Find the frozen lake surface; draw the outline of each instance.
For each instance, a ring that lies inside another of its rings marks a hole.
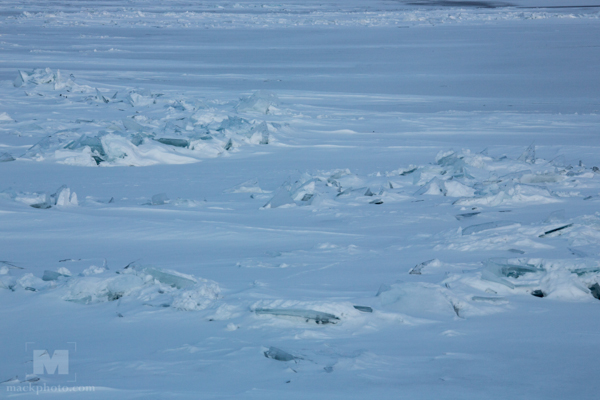
[[[0,304],[0,398],[39,395],[93,399],[357,398],[412,399],[547,399],[590,398],[598,392],[596,360],[600,357],[600,106],[599,51],[600,0],[435,1],[213,1],[5,1],[0,5]]]

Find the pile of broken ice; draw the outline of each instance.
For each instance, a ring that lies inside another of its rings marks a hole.
[[[19,71],[14,86],[25,91],[28,96],[39,96],[49,98],[60,98],[65,101],[81,103],[85,107],[105,107],[110,110],[129,111],[127,115],[117,120],[97,120],[81,118],[71,123],[72,127],[51,132],[19,157],[38,161],[47,160],[71,165],[88,166],[145,166],[157,164],[180,164],[197,162],[203,158],[224,155],[246,145],[266,145],[273,141],[272,133],[282,127],[278,124],[269,122],[264,119],[268,114],[278,113],[280,104],[276,95],[270,92],[260,91],[233,104],[216,101],[207,102],[183,96],[177,96],[137,89],[129,89],[125,93],[76,84],[72,75],[66,79],[59,71],[46,70]],[[2,122],[13,121],[9,116],[2,114]]]
[[[72,274],[68,268],[62,267],[56,271],[46,270],[41,278],[30,273],[26,273],[17,278],[10,273],[11,268],[16,266],[9,264],[4,265],[0,271],[0,288],[7,289],[13,291],[21,290],[39,293],[51,293],[58,294],[62,300],[83,304],[91,304],[117,301],[124,304],[141,304],[154,307],[171,307],[175,309],[189,311],[206,309],[214,303],[220,296],[220,289],[217,283],[209,280],[199,278],[169,270],[164,270],[148,266],[142,266],[131,264],[118,271],[110,271],[104,262],[102,267],[92,265],[77,274]]]
[[[473,154],[469,150],[440,152],[433,164],[405,167],[391,172],[377,173],[367,176],[359,176],[346,169],[305,174],[296,179],[285,182],[265,204],[265,208],[270,208],[311,205],[315,204],[334,205],[340,202],[380,204],[424,199],[430,196],[442,196],[455,198],[453,205],[471,208],[537,204],[560,203],[564,198],[579,197],[585,200],[598,199],[597,187],[586,185],[600,179],[600,170],[596,166],[589,168],[581,164],[574,166],[567,164],[559,157],[550,161],[537,158],[533,144],[518,159],[512,159],[504,155],[493,157],[484,152]],[[474,233],[472,229],[462,234]],[[499,222],[496,227],[504,223]]]

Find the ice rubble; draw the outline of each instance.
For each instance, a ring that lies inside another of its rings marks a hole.
[[[46,192],[36,192],[32,193],[28,192],[19,192],[9,189],[0,192],[0,197],[2,197],[28,205],[34,208],[43,209],[47,209],[54,206],[62,208],[63,207],[70,207],[79,205],[77,196],[75,192],[71,192],[70,188],[65,185],[61,185],[54,193],[50,194]]]
[[[68,125],[61,124],[60,129],[46,136],[24,153],[21,157],[38,161],[48,160],[70,165],[87,166],[145,166],[159,164],[178,164],[198,162],[203,158],[222,156],[245,145],[267,145],[273,142],[273,135],[282,125],[264,120],[264,115],[275,111],[280,102],[275,94],[268,92],[258,92],[239,101],[237,105],[215,101],[208,106],[205,102],[177,95],[151,92],[139,89],[111,90],[76,84],[72,75],[68,78],[63,77],[60,72],[48,68],[29,71],[19,71],[13,86],[26,89],[26,94],[38,94],[45,97],[68,99],[70,103],[78,103],[78,112],[85,113],[86,109],[80,105],[88,105],[89,111],[96,107],[105,107],[109,116],[111,111],[127,111],[128,107],[136,114],[119,120],[100,120],[80,118]],[[245,119],[236,114],[254,112],[259,119]],[[9,122],[13,119],[3,114],[0,122]]]
[[[55,27],[71,26],[73,23],[100,28],[105,25],[114,25],[124,29],[135,29],[141,27],[150,27],[168,29],[256,29],[275,28],[280,29],[334,26],[351,28],[364,27],[384,27],[435,26],[444,24],[457,25],[493,24],[502,21],[565,19],[598,20],[599,16],[593,12],[570,12],[558,13],[545,10],[526,10],[509,7],[497,7],[492,12],[486,7],[464,7],[457,1],[455,7],[442,7],[425,10],[421,9],[399,10],[382,9],[357,12],[352,3],[340,3],[340,8],[330,9],[322,8],[315,12],[307,12],[304,4],[300,6],[292,3],[285,3],[285,10],[262,14],[257,21],[254,3],[232,2],[219,7],[221,12],[206,12],[207,7],[192,11],[188,9],[156,8],[151,12],[140,12],[136,8],[117,10],[100,10],[94,7],[80,7],[75,10],[46,12],[35,9],[35,12],[25,11],[14,19],[20,23],[26,23],[32,26]],[[261,6],[265,8],[270,8],[269,4]],[[252,7],[252,12],[247,11]]]
[[[25,274],[19,278],[7,274],[0,276],[0,286],[14,291],[20,289],[37,292],[58,294],[62,300],[83,304],[88,304],[110,302],[120,300],[158,307],[171,307],[175,309],[187,311],[202,310],[207,308],[220,298],[220,288],[216,282],[179,273],[175,271],[134,265],[115,273],[103,267],[92,266],[73,276],[65,267],[56,271],[46,270],[41,279],[30,273]]]
[[[375,204],[394,203],[429,196],[450,197],[456,207],[488,207],[559,203],[569,197],[588,198],[580,190],[583,182],[591,182],[599,177],[592,170],[583,166],[572,166],[535,157],[535,146],[531,145],[521,157],[511,158],[505,156],[493,157],[483,153],[472,153],[468,150],[457,152],[452,150],[439,152],[433,164],[416,166],[412,165],[389,172],[360,176],[347,169],[303,174],[294,180],[287,180],[263,207],[272,208],[296,206],[333,206],[340,203],[361,204]],[[487,229],[499,228],[517,223],[508,221],[498,221],[468,228],[462,232],[466,235]],[[481,211],[457,213],[456,219],[461,220],[480,215]]]
[[[586,301],[594,298],[595,289],[600,279],[600,264],[596,261],[588,260],[584,261],[535,259],[513,259],[493,258],[485,261],[479,272],[467,272],[462,276],[455,276],[447,279],[450,287],[456,287],[461,284],[483,291],[490,290],[497,293],[510,294],[531,294],[537,297],[545,297],[563,300],[573,300]]]
[[[53,84],[55,85],[55,88],[59,88],[67,82],[62,77],[58,69],[55,73],[49,68],[44,69],[35,69],[31,71],[19,71],[13,83],[14,87],[21,87],[30,84],[36,85]]]

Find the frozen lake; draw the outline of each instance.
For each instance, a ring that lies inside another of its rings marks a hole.
[[[595,0],[452,1],[157,2],[158,1],[4,1],[0,7],[0,355],[0,393],[7,398],[35,394],[92,399],[183,398],[300,398],[545,399],[590,398],[598,391],[596,359],[600,356],[600,157],[599,2]]]

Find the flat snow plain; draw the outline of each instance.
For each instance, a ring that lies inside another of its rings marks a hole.
[[[417,399],[582,399],[597,396],[600,349],[600,49],[600,2],[595,0],[435,1],[110,1],[6,1],[0,5],[0,378],[0,398],[45,395],[55,398],[100,399],[350,398]],[[60,349],[69,351],[53,375],[49,355],[58,363]]]

